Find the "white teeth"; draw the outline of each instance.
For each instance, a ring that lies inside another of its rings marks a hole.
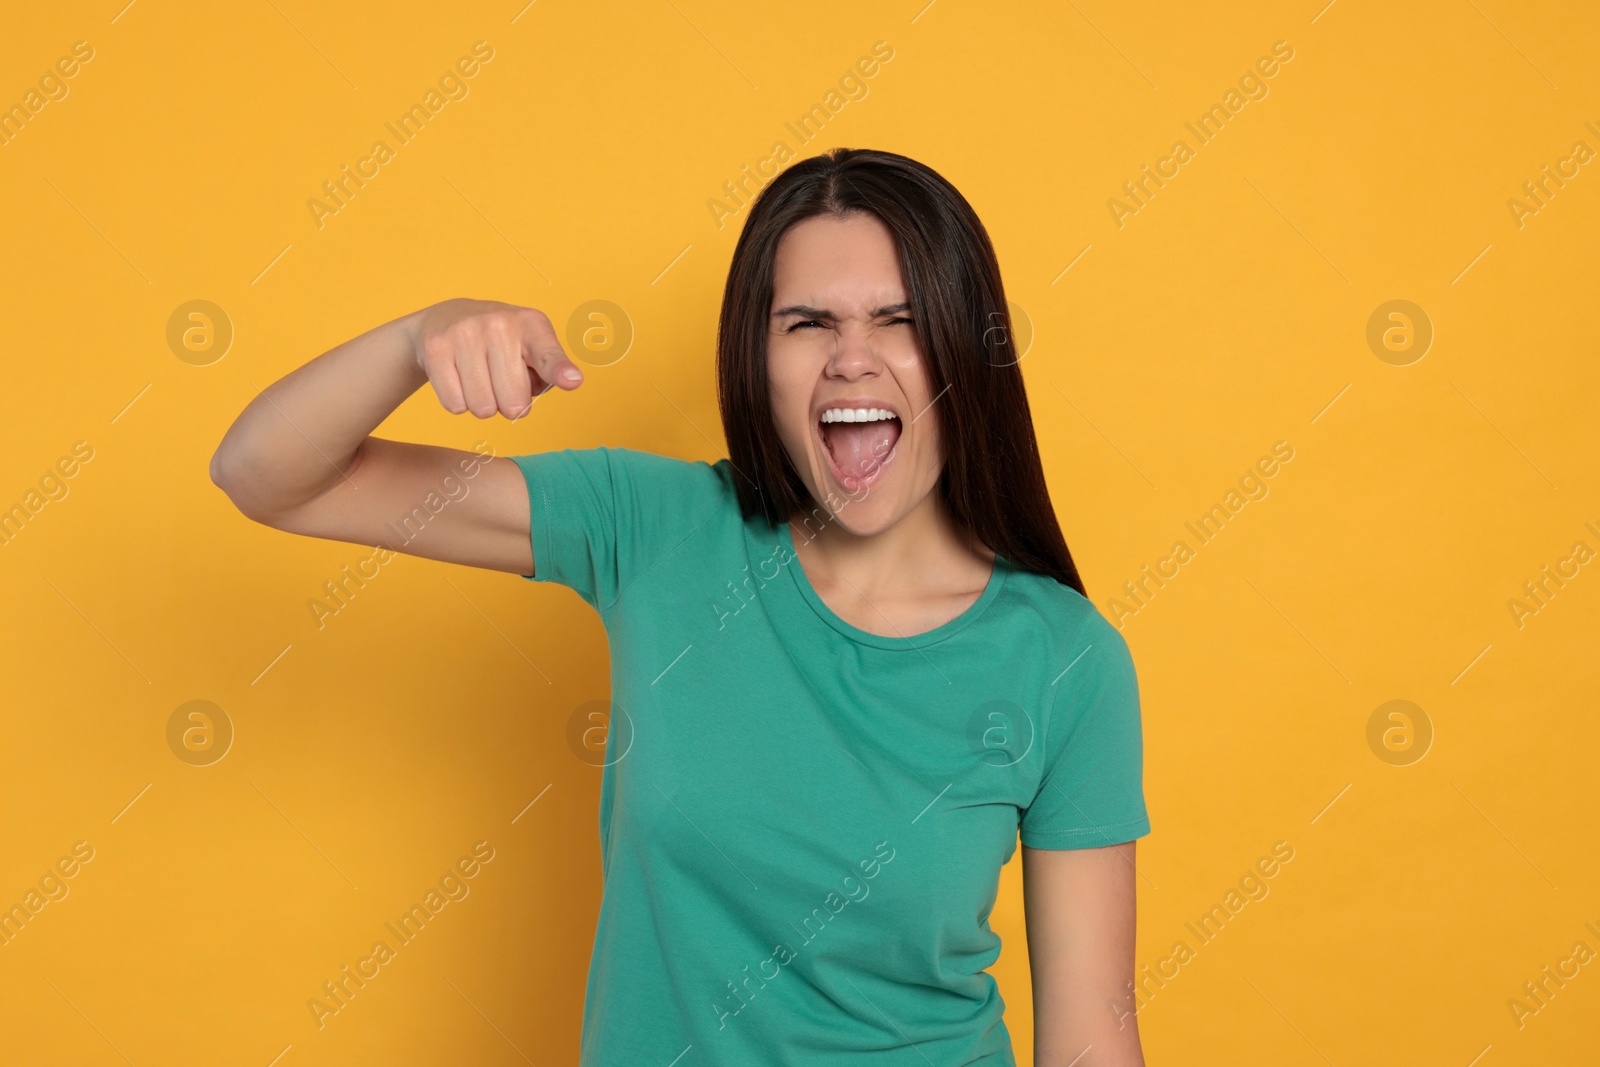
[[[898,418],[894,413],[883,409],[869,408],[848,409],[842,408],[831,408],[824,411],[820,421],[824,423],[849,422],[864,422],[879,421]]]

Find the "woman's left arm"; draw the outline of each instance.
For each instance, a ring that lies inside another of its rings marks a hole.
[[[1054,850],[1023,847],[1025,922],[1032,980],[1035,1027],[1034,1067],[1145,1067],[1136,1023],[1133,993],[1135,926],[1135,841],[1102,847]]]

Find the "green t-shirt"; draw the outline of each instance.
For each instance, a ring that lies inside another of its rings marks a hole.
[[[1132,661],[1122,636],[1075,590],[999,559],[982,596],[956,619],[914,637],[878,636],[843,621],[819,598],[795,556],[789,525],[741,518],[730,461],[686,461],[628,448],[600,447],[515,456],[529,487],[535,579],[568,586],[600,613],[610,644],[612,708],[599,795],[604,888],[586,988],[580,1063],[586,1067],[666,1067],[1015,1065],[999,992],[988,972],[1002,945],[988,924],[1001,868],[1017,845],[1061,850],[1109,845],[1147,835],[1138,691]]]

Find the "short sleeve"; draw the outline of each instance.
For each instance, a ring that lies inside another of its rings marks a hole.
[[[709,494],[715,493],[720,480],[712,465],[626,448],[603,446],[584,449],[564,449],[510,457],[523,472],[529,496],[531,541],[535,574],[520,577],[567,586],[603,614],[612,608],[627,587],[705,522]]]
[[[1044,769],[1039,790],[1020,820],[1021,842],[1027,847],[1053,850],[1099,847],[1134,840],[1151,832],[1143,791],[1143,753],[1140,702],[1136,674],[1128,646],[1120,633],[1090,605],[1088,615],[1067,648],[1064,671],[1053,683],[1054,694],[1044,732]]]

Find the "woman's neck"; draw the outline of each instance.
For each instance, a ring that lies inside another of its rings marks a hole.
[[[954,523],[936,490],[891,527],[873,534],[858,536],[834,518],[808,525],[800,520],[790,522],[791,536],[810,582],[819,592],[832,589],[849,590],[871,602],[906,602],[957,596],[985,587],[993,567],[994,553]]]

